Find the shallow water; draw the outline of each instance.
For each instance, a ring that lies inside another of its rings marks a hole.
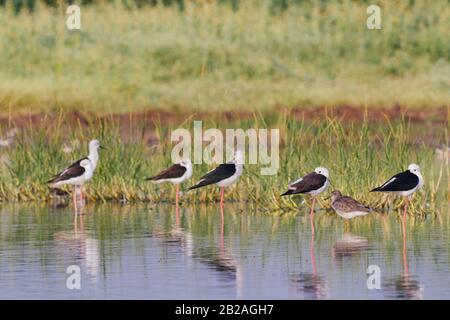
[[[223,217],[216,206],[180,208],[178,214],[173,206],[158,207],[131,205],[118,206],[110,205],[86,206],[84,218],[75,220],[70,207],[58,208],[43,206],[3,205],[0,216],[0,298],[5,299],[104,299],[328,299],[450,299],[450,211],[446,209],[419,219],[408,217],[404,239],[400,212],[376,213],[347,223],[331,212],[319,211],[315,213],[313,227],[308,212],[278,216],[266,213],[252,212],[243,205],[226,205]],[[80,266],[81,289],[67,289],[66,281],[70,275],[66,271],[70,265]],[[379,267],[381,288],[369,290],[367,286],[367,268],[371,265]]]

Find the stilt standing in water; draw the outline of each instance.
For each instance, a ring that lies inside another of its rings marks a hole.
[[[409,198],[407,198],[422,187],[424,183],[423,176],[422,178],[420,167],[416,164],[411,164],[408,166],[408,170],[397,174],[393,176],[381,186],[373,189],[369,192],[384,192],[393,193],[399,196],[404,197],[405,201],[403,218],[405,222]]]
[[[329,184],[329,172],[327,168],[323,167],[317,167],[314,171],[295,181],[289,184],[288,191],[280,195],[283,196],[298,194],[308,194],[312,196],[312,204],[310,213],[311,219],[311,223],[313,223],[312,217],[314,213],[314,209],[316,200],[316,196],[323,192],[328,188]]]
[[[179,198],[179,185],[192,177],[193,171],[192,164],[190,159],[186,159],[181,161],[182,162],[173,165],[167,169],[166,169],[154,176],[146,179],[155,183],[170,182],[176,185],[176,206],[178,206]]]
[[[82,159],[79,164],[71,166],[62,172],[61,174],[49,181],[51,183],[52,187],[57,188],[63,185],[74,185],[73,200],[76,214],[78,214],[76,196],[78,188],[80,191],[81,203],[83,199],[82,187],[84,183],[92,178],[93,174],[92,166],[90,161],[86,159]]]
[[[90,169],[91,174],[89,178],[84,181],[83,183],[91,178],[97,166],[99,160],[99,156],[98,149],[107,149],[101,146],[99,141],[95,139],[90,141],[89,146],[89,152],[88,156],[78,160],[53,177],[53,178],[46,182],[51,184],[51,187],[56,188],[65,184],[74,185],[74,203],[76,206],[76,194],[79,186],[81,200],[83,199],[82,188],[82,184],[78,185],[75,183],[67,182],[67,178],[72,175],[80,172],[85,166],[81,166],[81,161],[86,160],[90,165]],[[77,210],[77,208],[74,209]]]
[[[237,150],[235,154],[235,159],[229,163],[221,164],[217,167],[206,174],[193,186],[187,190],[191,190],[206,186],[208,185],[215,184],[220,187],[220,205],[223,209],[224,199],[224,188],[229,186],[233,184],[238,180],[241,175],[243,171],[243,158],[242,151]]]

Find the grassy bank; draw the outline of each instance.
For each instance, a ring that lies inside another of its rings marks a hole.
[[[159,6],[127,9],[120,5],[108,4],[82,6],[82,31],[66,30],[66,16],[64,8],[53,9],[38,3],[33,13],[23,10],[15,16],[12,9],[0,9],[0,52],[0,113],[31,112],[78,108],[85,111],[116,112],[138,111],[153,107],[205,110],[244,109],[264,109],[278,105],[348,105],[391,106],[397,104],[414,107],[447,105],[450,99],[450,12],[447,0],[429,1],[419,0],[409,4],[403,2],[379,1],[382,11],[383,30],[369,30],[365,27],[367,4],[355,1],[327,2],[306,1],[274,14],[270,2],[250,1],[240,2],[238,11],[215,2],[195,5],[187,1],[183,12],[176,8]]]
[[[392,198],[378,194],[369,194],[368,190],[383,182],[394,173],[405,170],[409,163],[415,162],[421,165],[426,183],[423,191],[416,194],[414,200],[416,212],[431,212],[448,204],[449,188],[449,169],[448,162],[437,160],[434,147],[423,141],[428,130],[417,125],[413,126],[403,120],[384,125],[364,123],[356,125],[345,124],[331,118],[320,122],[297,121],[286,115],[273,120],[256,117],[252,120],[215,123],[212,119],[204,124],[204,130],[211,127],[220,128],[280,128],[280,168],[277,174],[272,176],[260,176],[260,165],[246,165],[239,183],[227,191],[230,201],[248,202],[259,208],[274,210],[294,209],[302,197],[280,198],[279,194],[285,190],[287,183],[321,165],[329,168],[333,187],[366,203],[379,208],[384,208],[392,204]],[[41,201],[51,199],[45,182],[50,176],[87,152],[87,140],[97,136],[109,150],[101,154],[100,163],[93,180],[86,185],[87,197],[91,200],[105,201],[112,200],[171,202],[174,198],[174,189],[171,184],[153,185],[143,179],[170,165],[170,154],[172,147],[170,136],[171,127],[156,127],[155,132],[158,141],[152,146],[147,145],[147,141],[136,136],[132,139],[121,140],[118,126],[104,123],[91,129],[75,130],[69,137],[64,130],[56,130],[58,126],[43,123],[41,130],[24,130],[19,133],[13,145],[1,151],[0,180],[0,200],[5,201]],[[210,203],[218,200],[218,188],[210,187],[182,194],[184,203]],[[193,184],[203,174],[212,167],[205,164],[194,166],[194,176],[189,183],[183,185],[182,190]],[[435,143],[448,143],[448,130],[443,126],[434,129],[433,136]],[[62,147],[65,143],[73,149],[65,154]],[[187,122],[183,126],[192,131],[192,122]],[[134,131],[141,131],[138,125]]]

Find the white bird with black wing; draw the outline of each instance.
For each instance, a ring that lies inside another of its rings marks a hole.
[[[281,194],[281,196],[291,195],[298,194],[305,194],[312,195],[313,199],[311,211],[313,211],[316,199],[316,196],[325,191],[328,187],[330,183],[329,180],[329,172],[327,168],[323,167],[317,167],[314,171],[295,181],[289,184],[288,189],[285,193]]]
[[[71,185],[75,186],[75,189],[79,187],[80,189],[80,196],[82,200],[83,198],[82,186],[85,182],[91,179],[99,161],[99,157],[98,148],[106,149],[101,146],[99,140],[92,140],[89,144],[89,152],[88,156],[78,160],[54,176],[48,182],[52,188],[56,188],[60,187],[64,185]],[[74,192],[73,195],[75,205],[76,206],[76,192]],[[76,211],[78,209],[75,207]]]
[[[145,179],[157,183],[170,182],[176,185],[176,203],[178,206],[179,192],[179,185],[192,177],[193,171],[192,163],[190,159],[185,159],[176,164],[175,164],[152,177]]]
[[[420,167],[416,164],[413,163],[408,166],[408,170],[397,174],[393,176],[389,179],[383,184],[379,187],[373,189],[369,192],[382,192],[393,193],[396,195],[405,197],[404,216],[405,218],[408,204],[408,197],[418,190],[421,189],[424,184],[424,180],[422,176]]]
[[[58,188],[64,185],[72,185],[76,188],[73,194],[74,203],[76,212],[77,212],[76,197],[76,189],[80,187],[81,191],[80,190],[81,202],[83,198],[82,189],[82,185],[93,177],[92,163],[88,159],[83,159],[79,162],[69,167],[52,179],[47,182],[51,184],[52,188]]]
[[[243,154],[239,149],[235,154],[235,159],[232,161],[227,163],[221,164],[217,167],[206,174],[193,186],[187,190],[191,190],[210,185],[215,184],[221,188],[220,195],[220,206],[223,207],[224,201],[224,188],[229,186],[233,184],[238,180],[241,175],[243,171]]]

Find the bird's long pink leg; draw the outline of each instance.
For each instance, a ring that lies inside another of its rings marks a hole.
[[[81,211],[80,220],[80,229],[82,233],[84,230],[83,214]]]
[[[221,211],[221,229],[220,238],[221,250],[223,254],[224,252],[224,210],[223,206],[220,207]],[[223,191],[223,188],[222,189]]]
[[[314,196],[313,199],[310,214],[311,234],[310,251],[310,255],[313,272],[313,276],[317,274],[317,270],[315,256],[315,252],[314,243],[315,235],[314,216],[314,210],[315,202],[316,198]]]
[[[407,202],[406,202],[405,209],[404,213],[402,226],[404,227],[402,229],[403,233],[403,262],[405,275],[408,276],[409,274],[409,270],[407,258],[406,236],[406,210]],[[407,199],[406,197],[406,201],[409,201]]]
[[[312,237],[314,237],[314,231],[315,233],[314,226],[314,210],[316,198],[314,196],[313,198],[310,214],[310,220],[312,233]]]
[[[176,209],[176,218],[175,216],[176,222],[175,220],[176,224],[176,228],[180,228],[180,221],[179,208],[177,204]]]
[[[179,186],[177,183],[176,188],[176,225],[178,229],[180,226],[179,209],[179,195],[178,197],[179,190]]]
[[[315,256],[314,239],[314,230],[313,228],[312,233],[310,245],[310,256],[313,272],[314,275],[318,274],[317,273],[316,261]]]
[[[76,196],[77,188],[78,187],[74,186],[73,197],[73,201],[75,213],[75,215],[79,214],[77,212],[77,203]]]
[[[221,232],[220,237],[221,249],[223,253],[224,251],[224,187],[221,187],[220,196],[220,201],[221,219]]]
[[[84,199],[83,190],[83,186],[80,186],[80,213],[81,215],[85,214],[83,213],[84,207]],[[80,221],[82,221],[81,218]]]
[[[83,186],[78,187],[80,188],[80,203],[82,209],[83,206]]]
[[[405,203],[404,210],[403,219],[404,221],[402,222],[406,223],[406,216],[408,205],[408,197],[405,197]]]
[[[78,217],[76,213],[74,215],[74,232],[76,236],[77,232],[77,227],[78,223],[77,218]]]
[[[224,187],[221,187],[220,198],[221,196],[220,200],[220,204],[221,208],[223,208],[224,202]]]

